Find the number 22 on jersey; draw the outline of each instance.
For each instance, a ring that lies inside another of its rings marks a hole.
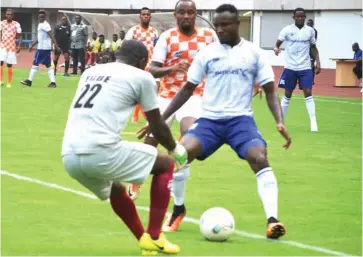
[[[87,84],[82,88],[82,92],[81,94],[78,98],[74,105],[74,108],[91,108],[95,105],[92,102],[102,89],[102,85],[101,84],[97,84],[91,85],[92,84]]]

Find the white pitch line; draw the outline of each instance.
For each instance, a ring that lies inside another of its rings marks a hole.
[[[56,184],[50,183],[45,182],[40,180],[27,177],[1,170],[0,173],[1,175],[5,175],[16,179],[38,184],[49,188],[53,188],[68,192],[91,199],[98,199],[96,196],[76,190],[61,186]],[[320,247],[312,246],[293,241],[283,240],[272,241],[274,242],[287,245],[292,246],[303,249],[324,253],[329,255],[342,256],[354,256],[349,254],[328,249]],[[254,234],[243,231],[236,230],[234,234],[248,238],[264,240],[267,240],[265,236],[257,235],[259,234]],[[199,220],[193,218],[185,217],[183,221],[198,225],[199,225]],[[149,212],[149,208],[141,206],[137,206],[137,209]]]

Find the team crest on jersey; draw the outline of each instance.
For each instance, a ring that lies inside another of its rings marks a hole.
[[[178,51],[174,53],[174,57],[176,58],[180,58],[182,56],[182,52],[180,51]]]

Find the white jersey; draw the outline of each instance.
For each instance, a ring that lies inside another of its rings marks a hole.
[[[76,93],[71,105],[69,112],[63,140],[62,151],[62,155],[73,153],[93,153],[100,149],[116,146],[121,140],[120,135],[125,127],[136,104],[140,104],[142,108],[145,112],[158,108],[157,86],[151,74],[147,72],[125,64],[114,62],[95,66],[85,71],[80,79]]]
[[[52,48],[52,41],[49,35],[48,34],[49,31],[51,31],[51,28],[48,22],[46,21],[43,22],[38,24],[38,37],[37,35],[38,41],[38,45],[37,49],[42,50],[51,50]]]
[[[315,33],[314,29],[306,25],[300,29],[294,24],[284,27],[279,35],[278,40],[285,42],[285,68],[297,71],[311,69],[310,50],[310,44],[316,44]]]
[[[188,72],[188,81],[196,85],[200,84],[206,75],[206,82],[202,105],[202,112],[201,117],[212,119],[222,119],[245,115],[248,116],[253,116],[251,105],[255,81],[262,86],[274,81],[274,74],[271,66],[262,55],[262,50],[248,41],[241,39],[240,43],[232,48],[230,46],[215,42],[200,50],[196,56]]]

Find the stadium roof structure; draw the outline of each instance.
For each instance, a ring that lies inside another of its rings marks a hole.
[[[140,23],[139,14],[106,14],[100,13],[78,12],[63,10],[57,11],[63,13],[68,19],[73,24],[76,15],[80,15],[83,19],[84,24],[88,25],[89,32],[94,31],[99,34],[103,34],[107,38],[111,38],[112,34],[118,34],[122,30],[126,31],[130,28]],[[150,24],[154,27],[161,33],[168,29],[176,26],[175,17],[173,16],[173,12],[161,12],[159,13],[152,13],[152,18]],[[203,27],[213,28],[212,24],[206,19],[198,14],[196,21],[196,26]]]

